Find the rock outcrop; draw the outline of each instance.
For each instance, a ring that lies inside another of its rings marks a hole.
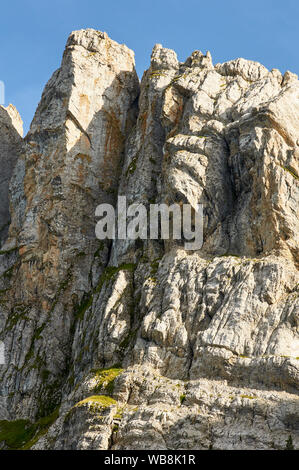
[[[0,198],[1,202],[0,211],[0,247],[6,239],[10,222],[9,197],[9,185],[18,156],[19,148],[21,144],[21,138],[23,134],[22,121],[15,107],[10,105],[6,108],[0,105],[0,166],[1,170],[0,185]]]
[[[1,167],[5,174],[3,190],[7,202],[10,179],[10,215],[6,201],[0,214],[0,225],[11,222],[0,251],[0,338],[5,344],[6,363],[0,367],[0,441],[3,448],[67,449],[270,449],[299,448],[298,389],[299,370],[298,301],[298,223],[299,85],[297,75],[270,70],[257,63],[241,59],[213,66],[211,55],[196,51],[183,63],[178,62],[175,52],[156,44],[153,50],[150,66],[139,85],[132,51],[110,40],[106,34],[89,29],[70,34],[61,65],[46,86],[27,137],[23,141],[6,115],[0,122]],[[186,251],[178,240],[130,240],[98,241],[95,236],[95,207],[105,201],[116,207],[117,196],[126,196],[128,203],[155,203],[204,204],[204,242],[200,251]],[[16,440],[8,439],[6,430],[16,429]]]

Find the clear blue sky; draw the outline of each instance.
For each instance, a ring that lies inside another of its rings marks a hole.
[[[0,10],[1,19],[0,34],[1,41],[0,56],[0,80],[4,81],[6,89],[6,104],[13,103],[20,112],[27,132],[43,88],[52,74],[59,66],[67,37],[72,30],[90,27],[107,32],[110,37],[118,42],[123,43],[135,51],[137,71],[140,77],[148,66],[152,48],[155,43],[161,43],[166,47],[174,49],[181,61],[186,59],[194,49],[210,50],[214,63],[221,62],[240,57],[261,62],[268,68],[278,68],[283,72],[290,70],[298,74],[299,0],[155,0],[83,0],[21,1],[12,0],[1,3]]]

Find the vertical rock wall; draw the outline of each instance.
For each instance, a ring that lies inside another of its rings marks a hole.
[[[194,52],[183,64],[178,61],[175,52],[156,44],[139,89],[132,51],[111,41],[106,34],[89,29],[70,34],[61,65],[46,86],[28,135],[22,143],[10,185],[11,221],[8,238],[1,253],[0,329],[6,348],[6,365],[1,367],[0,414],[5,421],[21,418],[37,420],[30,440],[22,446],[44,449],[283,449],[287,444],[298,448],[298,364],[299,348],[298,325],[298,142],[299,88],[297,75],[268,70],[260,64],[242,59],[214,65],[210,53]],[[127,196],[127,203],[143,203],[147,208],[154,203],[204,204],[204,242],[201,251],[186,251],[181,241],[135,240],[96,241],[94,210],[101,201],[116,204],[117,195]],[[9,138],[9,146],[15,149],[15,141]],[[47,427],[39,421],[47,415]],[[10,447],[3,439],[2,447]]]

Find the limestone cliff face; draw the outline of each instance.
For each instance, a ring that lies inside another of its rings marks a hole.
[[[46,86],[27,137],[22,141],[10,113],[1,108],[0,125],[1,170],[4,174],[0,227],[10,223],[8,234],[3,231],[0,258],[0,339],[5,342],[6,363],[0,367],[0,437],[2,448],[15,446],[45,449],[210,449],[282,449],[288,444],[299,448],[297,387],[299,378],[298,293],[298,223],[299,83],[296,75],[267,69],[260,64],[242,59],[213,66],[211,55],[196,51],[183,63],[178,62],[175,52],[155,45],[150,64],[139,86],[132,51],[110,40],[105,33],[87,29],[70,34],[61,65]],[[128,203],[202,203],[204,208],[204,244],[200,251],[187,252],[181,243],[150,240],[102,242],[95,239],[95,207],[102,202],[116,203],[117,195],[126,195]],[[21,418],[27,421],[27,441],[7,442],[4,431]],[[10,179],[10,210],[7,202]]]
[[[76,315],[85,292],[89,292],[97,283],[103,266],[108,262],[108,243],[99,251],[94,229],[95,225],[94,212],[100,202],[114,202],[124,154],[125,137],[134,123],[136,110],[134,103],[138,94],[139,85],[134,66],[134,59],[132,51],[110,40],[105,33],[87,30],[72,33],[68,40],[60,69],[55,72],[46,86],[29,131],[23,143],[11,183],[11,212],[12,220],[6,245],[2,249],[5,260],[5,269],[10,269],[10,279],[4,282],[1,303],[3,331],[8,358],[7,369],[2,369],[3,381],[14,396],[8,403],[6,394],[1,396],[6,415],[17,412],[33,417],[45,413],[56,403],[69,366],[73,331],[75,327]],[[9,250],[9,259],[4,253]],[[43,373],[47,380],[42,380]]]
[[[19,147],[21,144],[21,138],[23,134],[22,121],[15,107],[10,105],[6,108],[0,105],[0,166],[1,170],[0,185],[0,198],[1,202],[0,209],[0,246],[7,237],[8,229],[10,224],[9,195],[9,183],[11,179],[13,170],[17,160]]]

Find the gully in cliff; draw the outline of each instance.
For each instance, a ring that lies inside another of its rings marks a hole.
[[[160,238],[164,240],[174,239],[178,240],[185,239],[184,246],[186,250],[198,250],[202,247],[203,241],[203,208],[201,204],[197,205],[194,209],[190,204],[173,204],[169,206],[166,204],[149,204],[149,215],[147,208],[142,204],[132,204],[127,207],[126,196],[118,196],[117,212],[111,204],[100,204],[96,209],[95,215],[102,218],[97,222],[95,231],[97,238],[102,240],[106,238],[111,239],[131,240],[142,239],[156,239]],[[149,231],[148,228],[148,220],[149,222]]]

